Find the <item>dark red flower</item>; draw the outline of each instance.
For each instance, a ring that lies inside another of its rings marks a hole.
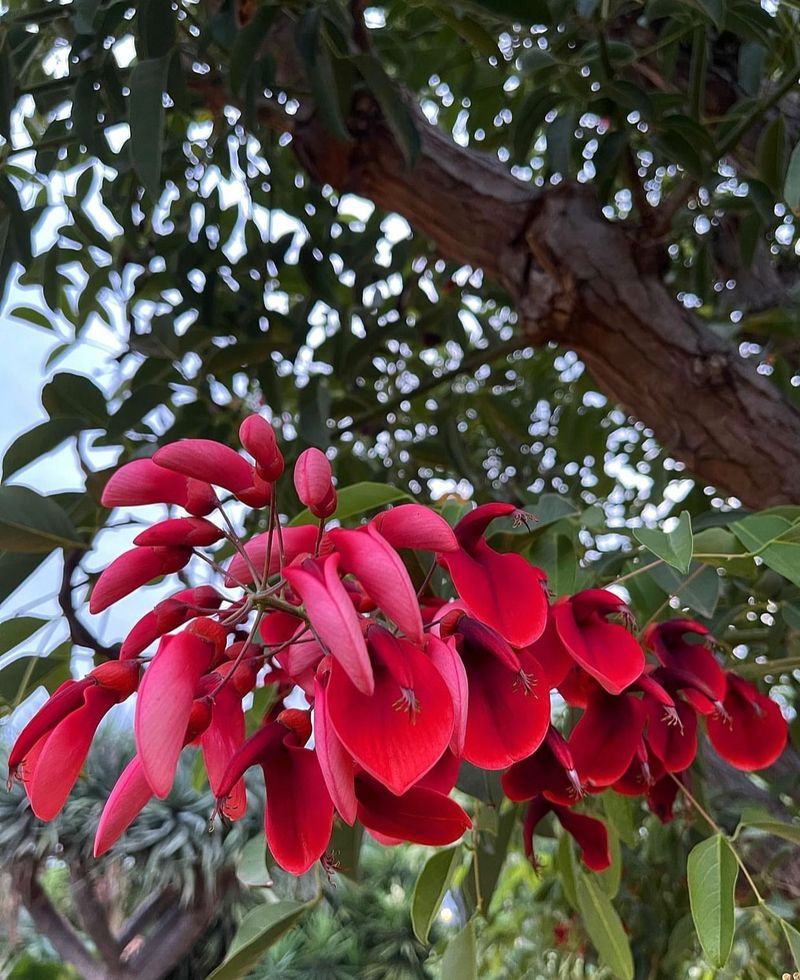
[[[523,827],[523,841],[526,857],[536,866],[533,844],[533,837],[537,826],[548,813],[552,812],[564,828],[580,846],[582,859],[588,868],[596,872],[603,871],[611,865],[607,828],[602,821],[574,811],[568,807],[552,803],[540,795],[531,801],[526,810]]]
[[[551,802],[571,806],[582,796],[581,782],[569,746],[558,731],[551,726],[548,730],[545,740],[531,756],[514,764],[503,774],[502,781],[503,790],[507,797],[517,803],[541,795]]]
[[[446,795],[434,789],[418,785],[413,786],[400,796],[395,796],[379,782],[366,774],[359,774],[355,783],[358,806],[358,820],[382,842],[393,843],[404,841],[435,846],[445,845],[459,839],[472,825],[470,818],[458,804]]]
[[[723,703],[724,715],[719,712],[709,716],[706,721],[709,738],[713,746],[720,756],[737,768],[747,771],[762,769],[774,763],[785,748],[788,736],[788,727],[777,702],[759,692],[755,686],[729,671],[726,675],[727,689]]]
[[[624,626],[606,621],[608,615],[619,615],[630,620],[630,610],[620,598],[607,590],[591,589],[558,600],[553,608],[553,612],[559,636],[574,660],[611,694],[619,694],[637,679],[644,669],[644,655],[638,643]]]
[[[459,595],[475,617],[497,632],[513,647],[526,647],[540,637],[545,627],[548,605],[543,586],[545,574],[517,553],[501,554],[492,549],[483,538],[484,531],[495,518],[519,513],[512,504],[493,503],[479,506],[461,519],[454,530],[460,549],[441,554],[439,559],[448,569]]]
[[[713,701],[723,701],[726,690],[725,672],[708,646],[711,641],[708,629],[700,623],[686,619],[675,619],[648,626],[643,635],[644,643],[656,656],[663,666],[683,674],[693,676],[703,682],[708,697]],[[692,636],[696,642],[688,642],[686,636]]]
[[[645,720],[645,708],[640,698],[630,694],[614,696],[599,688],[590,696],[585,710],[572,732],[568,742],[581,781],[597,787],[609,786],[622,776],[630,764],[641,738]]]

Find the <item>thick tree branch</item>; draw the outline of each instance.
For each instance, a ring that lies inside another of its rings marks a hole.
[[[538,192],[514,179],[498,162],[458,145],[416,113],[423,148],[414,169],[408,168],[370,99],[363,97],[355,104],[351,124],[353,143],[336,142],[313,112],[299,113],[292,140],[299,160],[315,180],[367,197],[385,209],[401,214],[451,259],[480,269],[506,289],[517,305],[523,332],[532,344],[554,340],[578,352],[605,394],[651,427],[664,446],[701,479],[733,493],[749,506],[758,508],[800,499],[800,413],[726,343],[677,302],[654,268],[656,252],[625,227],[605,220],[590,189],[569,185]]]

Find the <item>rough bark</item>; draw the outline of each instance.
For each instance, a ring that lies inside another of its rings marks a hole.
[[[383,208],[399,213],[452,260],[480,269],[505,289],[516,304],[523,332],[535,345],[553,340],[579,353],[602,391],[650,427],[662,444],[699,478],[733,494],[753,508],[800,501],[800,413],[728,343],[711,332],[695,315],[681,307],[660,276],[660,247],[646,239],[641,229],[606,221],[590,189],[573,184],[538,192],[518,181],[493,159],[459,146],[417,114],[423,149],[414,167],[409,169],[371,102],[365,98],[353,108],[351,143],[339,142],[328,133],[313,111],[302,114],[293,127],[293,143],[299,160],[315,180],[367,197]]]

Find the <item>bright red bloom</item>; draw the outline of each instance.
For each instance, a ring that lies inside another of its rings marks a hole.
[[[187,547],[208,546],[215,543],[224,537],[224,532],[210,521],[199,517],[174,518],[155,524],[139,533],[134,540],[134,544],[140,546],[178,546]]]
[[[475,765],[488,769],[502,769],[532,753],[544,739],[549,724],[550,712],[549,692],[543,670],[534,657],[524,650],[514,651],[498,633],[473,618],[457,612],[442,621],[442,632],[454,632],[467,677],[468,687],[467,719],[464,746],[464,758]]]
[[[160,602],[134,625],[120,647],[120,660],[136,657],[157,639],[193,619],[210,613],[219,608],[222,598],[212,586],[203,586],[184,590]]]
[[[268,576],[276,573],[280,567],[280,542],[276,531],[271,536],[267,531],[253,537],[243,546],[251,565],[260,573],[266,572]],[[282,535],[285,565],[289,565],[302,555],[313,553],[318,530],[312,524],[282,529]],[[227,568],[226,587],[245,586],[253,583],[253,574],[247,562],[241,554],[237,553],[231,560]],[[269,561],[267,564],[267,547],[270,543]]]
[[[597,787],[609,786],[624,774],[631,762],[641,738],[645,720],[645,707],[641,699],[629,694],[614,696],[599,687],[590,697],[585,710],[572,732],[568,742],[575,765],[582,781]]]
[[[200,679],[210,666],[215,653],[224,646],[225,632],[219,625],[208,620],[200,620],[192,623],[184,633],[163,638],[142,679],[135,709],[134,729],[137,750],[146,777],[155,795],[164,799],[171,789]]]
[[[614,790],[623,795],[638,796],[649,791],[652,786],[666,774],[662,763],[645,740],[641,738],[638,743],[632,761],[624,774],[613,785]]]
[[[706,722],[709,738],[714,748],[722,758],[741,770],[752,771],[765,768],[775,762],[785,747],[788,736],[788,727],[777,702],[760,693],[756,687],[729,671],[726,676],[727,682],[727,691],[723,702],[724,716],[718,712],[708,717]]]
[[[596,872],[604,871],[611,863],[607,830],[605,824],[601,821],[583,814],[577,813],[568,807],[552,803],[540,796],[533,799],[529,804],[525,815],[523,827],[523,842],[526,855],[532,864],[536,865],[533,846],[533,838],[537,825],[550,811],[554,814],[564,828],[580,846],[582,859],[588,868]]]
[[[608,622],[606,617],[615,613],[629,619],[631,611],[620,598],[607,590],[591,589],[557,601],[553,609],[558,634],[573,659],[611,694],[619,694],[639,677],[644,668],[644,656],[640,646],[624,626]]]
[[[136,688],[139,677],[138,664],[109,662],[99,666],[79,681],[70,680],[62,684],[25,727],[17,738],[8,759],[10,779],[16,776],[23,782],[34,812],[41,820],[51,820],[59,813],[78,777],[87,756],[97,727],[110,709],[131,695]]]
[[[663,764],[666,772],[681,772],[691,765],[697,753],[698,746],[697,735],[697,714],[693,707],[681,699],[675,702],[674,713],[665,712],[664,706],[651,697],[646,696],[644,702],[647,714],[647,741],[654,753]]]
[[[153,796],[153,790],[147,778],[139,755],[135,755],[119,778],[107,800],[99,821],[94,841],[94,854],[97,858],[107,851],[121,836]],[[197,739],[207,727],[211,719],[211,709],[207,699],[200,699],[193,703],[188,723],[182,739],[182,746],[190,744]]]
[[[393,636],[388,630],[376,625],[369,628],[367,635],[374,678],[374,692],[369,696],[358,690],[346,670],[336,661],[332,662],[329,683],[323,695],[331,723],[341,743],[358,764],[396,795],[402,795],[439,761],[450,741],[454,725],[454,712],[451,695],[445,680],[426,654],[409,642]]]
[[[503,774],[502,783],[503,790],[507,797],[517,803],[541,795],[551,802],[571,806],[582,796],[581,782],[569,746],[558,731],[551,726],[544,741],[531,756],[514,764]]]
[[[123,465],[110,478],[104,488],[101,500],[104,507],[124,507],[162,503],[179,505],[194,515],[203,516],[212,512],[218,506],[218,500],[211,486],[206,482],[188,478],[157,465],[152,459],[138,459]]]
[[[337,496],[332,480],[332,472],[330,464],[324,453],[314,448],[309,448],[300,454],[295,465],[294,474],[294,484],[300,501],[319,519],[326,519],[335,512],[337,504]]]
[[[546,624],[548,603],[543,587],[544,574],[518,554],[502,554],[495,551],[485,542],[483,535],[489,524],[496,518],[518,513],[512,504],[493,503],[479,506],[460,520],[455,529],[459,550],[440,554],[440,560],[448,569],[458,593],[474,616],[501,635],[507,642],[516,647],[528,646],[541,636]]]
[[[556,688],[560,686],[575,663],[561,639],[557,629],[552,607],[548,611],[546,625],[542,635],[532,644],[527,648],[536,658],[541,665],[546,675],[549,688]]]
[[[267,420],[257,414],[253,414],[244,419],[239,428],[239,438],[242,445],[250,454],[254,458],[259,475],[268,482],[274,482],[282,475],[284,468],[284,458],[278,446],[274,430]]]
[[[319,559],[308,558],[299,565],[286,568],[284,574],[292,589],[300,596],[314,629],[336,661],[340,663],[357,689],[365,695],[371,694],[374,689],[372,670],[359,618],[338,575],[339,555],[334,553]]]
[[[220,795],[222,783],[231,760],[245,740],[246,725],[242,702],[242,693],[233,682],[228,682],[213,694],[209,724],[200,737],[210,787],[216,798]],[[222,815],[231,820],[237,820],[244,816],[246,809],[246,792],[244,780],[240,779],[227,794],[222,809]],[[252,686],[255,682],[256,671],[252,671]]]
[[[452,529],[445,519],[429,508],[415,503],[411,503],[398,506],[378,514],[371,523],[374,527],[391,546],[397,549],[406,548],[416,550],[424,550],[442,553],[456,551],[459,547],[458,541]]]
[[[719,702],[724,699],[726,691],[725,672],[707,645],[711,640],[708,629],[700,623],[685,619],[675,619],[648,626],[643,635],[645,646],[654,652],[661,664],[666,668],[692,676],[702,681],[707,696],[713,701]],[[687,642],[686,635],[694,636],[702,642]]]
[[[337,529],[330,532],[328,536],[340,558],[341,571],[355,576],[369,595],[390,619],[398,625],[412,642],[420,644],[424,641],[423,626],[416,592],[405,566],[396,551],[378,532],[372,525],[353,530]]]
[[[359,821],[380,840],[390,843],[404,841],[435,846],[441,846],[458,840],[472,825],[470,818],[458,804],[446,795],[431,788],[417,785],[410,788],[400,796],[394,795],[376,780],[362,773],[356,778],[357,813]]]
[[[267,790],[265,813],[265,834],[271,851],[276,861],[284,870],[297,875],[304,873],[325,853],[332,832],[334,808],[315,752],[304,747],[312,730],[307,712],[291,709],[281,712],[276,721],[268,722],[244,743],[233,756],[220,786],[218,801],[220,806],[247,769],[258,764],[262,769]]]
[[[352,826],[357,816],[357,802],[355,792],[355,779],[357,768],[352,756],[345,749],[330,720],[325,693],[330,674],[331,662],[327,660],[326,665],[321,666],[315,681],[314,704],[314,725],[315,749],[322,773],[331,798],[338,813],[347,824]]]
[[[180,570],[188,563],[192,556],[192,549],[183,547],[135,547],[119,556],[100,575],[92,591],[89,607],[91,613],[98,614],[118,601],[154,579]]]
[[[465,742],[468,710],[468,683],[464,663],[455,647],[455,642],[452,638],[445,640],[433,634],[429,634],[427,644],[427,653],[446,683],[450,693],[454,711],[454,725],[450,743],[451,750],[458,757],[462,757]]]
[[[152,458],[158,465],[191,478],[226,488],[243,502],[253,507],[263,507],[270,502],[270,487],[246,460],[230,447],[209,439],[183,439],[160,448]]]

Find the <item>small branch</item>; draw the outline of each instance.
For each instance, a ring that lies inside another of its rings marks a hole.
[[[83,552],[76,549],[65,553],[62,581],[58,596],[59,605],[69,626],[70,638],[75,645],[91,649],[95,655],[104,659],[117,659],[119,655],[119,645],[107,646],[101,643],[83,624],[80,620],[72,602],[72,577],[75,571],[79,566]]]
[[[106,909],[99,900],[88,875],[88,869],[80,864],[70,869],[72,878],[70,887],[74,905],[83,929],[93,942],[98,952],[111,971],[118,969],[121,949],[109,926]]]
[[[154,917],[160,914],[177,901],[179,892],[174,887],[168,886],[163,889],[152,893],[142,901],[132,914],[126,919],[117,935],[117,941],[121,949],[125,948],[131,941],[144,932]]]

